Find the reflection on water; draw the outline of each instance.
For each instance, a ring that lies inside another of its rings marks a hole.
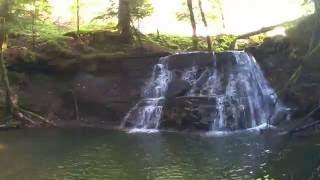
[[[65,179],[130,180],[185,180],[256,179],[266,176],[276,179],[307,179],[320,161],[320,137],[306,140],[289,139],[277,136],[269,136],[252,133],[243,133],[219,137],[212,137],[197,135],[170,133],[140,134],[129,134],[119,131],[88,129],[48,129],[46,130],[29,130],[5,132],[0,132],[0,147],[5,147],[0,149],[0,179],[21,180]]]

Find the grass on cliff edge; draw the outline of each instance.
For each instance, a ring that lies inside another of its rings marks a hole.
[[[28,22],[19,21],[19,23],[13,23],[9,24],[10,32],[10,36],[9,45],[17,50],[12,53],[16,53],[24,61],[29,62],[36,61],[39,59],[50,61],[50,63],[57,64],[61,63],[65,64],[64,66],[80,60],[89,61],[93,59],[119,59],[134,56],[143,56],[146,54],[161,54],[190,51],[195,51],[192,48],[192,38],[178,35],[160,34],[152,34],[141,35],[143,49],[136,36],[132,44],[128,44],[122,43],[120,36],[114,24],[107,24],[103,26],[90,25],[82,26],[81,35],[80,39],[74,37],[75,33],[64,27],[53,24],[45,23],[38,23],[34,26],[35,34],[35,44],[33,48],[33,33],[31,24]],[[221,52],[229,49],[235,37],[231,35],[221,35],[212,37],[212,46],[214,52]],[[199,44],[198,51],[206,51],[207,49],[206,37],[199,37]],[[24,53],[19,50],[24,48]],[[30,52],[25,53],[26,49]],[[242,44],[242,46],[246,46],[246,44]],[[11,56],[16,57],[17,55]]]

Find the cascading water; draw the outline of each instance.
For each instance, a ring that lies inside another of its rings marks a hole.
[[[196,121],[190,123],[196,126],[206,120],[210,124],[208,129],[215,130],[232,130],[252,128],[267,123],[274,115],[278,106],[277,96],[272,88],[270,87],[254,57],[244,52],[227,52],[219,54],[199,53],[195,53],[183,54],[165,57],[160,59],[159,63],[154,66],[152,76],[143,89],[142,94],[143,99],[139,102],[128,112],[120,127],[131,127],[135,130],[153,130],[158,129],[161,124],[164,108],[172,109],[168,102],[184,99],[192,106],[182,108],[187,112],[179,113],[171,119],[174,121],[179,121],[181,125],[185,121]],[[189,86],[183,86],[183,94],[179,93],[176,97],[167,96],[168,91],[177,90],[180,86],[173,88],[167,88],[174,83],[184,81]],[[191,118],[180,117],[180,114],[187,114],[191,112]],[[205,99],[207,104],[203,105]]]
[[[168,70],[167,63],[169,59],[168,57],[163,57],[165,58],[161,58],[159,64],[156,64],[153,69],[152,76],[143,89],[142,94],[143,99],[139,102],[128,112],[123,121],[120,128],[124,128],[129,122],[133,128],[133,131],[139,130],[143,131],[144,130],[152,129],[156,130],[158,129],[163,107],[163,103],[168,84],[171,78],[171,74]]]
[[[255,127],[262,124],[266,124],[267,122],[272,116],[274,112],[273,109],[276,108],[277,101],[277,97],[273,89],[270,87],[254,57],[243,52],[232,52],[234,58],[228,73],[225,72],[225,67],[221,66],[216,68],[218,75],[218,82],[224,81],[225,87],[222,87],[224,90],[217,99],[217,116],[214,120],[212,129],[222,130],[223,129],[243,129]],[[210,88],[214,87],[214,84],[211,84]],[[210,95],[216,95],[215,93]]]

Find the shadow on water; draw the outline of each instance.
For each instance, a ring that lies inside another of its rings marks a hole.
[[[31,129],[25,130],[6,132],[0,132],[0,179],[20,180],[29,179],[35,180],[39,179],[97,179],[140,180],[177,179],[190,180],[197,179],[201,180],[240,179],[258,179],[264,177],[279,179],[306,179],[310,176],[320,159],[320,137],[304,140],[267,134],[259,135],[253,132],[243,132],[232,135],[215,137],[198,134],[190,134],[163,132],[150,134],[139,133],[130,134],[114,130],[82,129]]]

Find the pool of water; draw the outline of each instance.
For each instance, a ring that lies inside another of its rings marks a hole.
[[[109,180],[208,180],[257,179],[262,178],[280,180],[291,179],[304,180],[310,178],[312,173],[320,164],[320,136],[306,139],[300,139],[275,135],[263,135],[251,132],[246,132],[223,136],[210,136],[195,134],[170,133],[166,132],[147,134],[129,134],[121,131],[94,129],[26,129],[28,130],[5,131],[0,132],[0,180],[37,180],[56,179],[71,180],[76,179]]]

